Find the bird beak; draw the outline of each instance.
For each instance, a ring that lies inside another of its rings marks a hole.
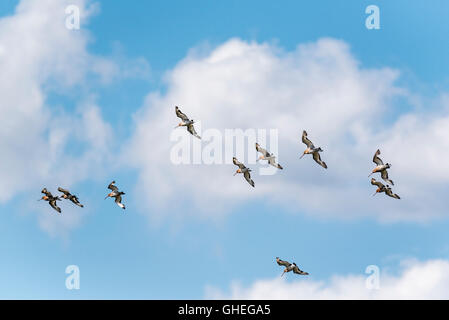
[[[369,177],[374,173],[372,173],[367,177]]]
[[[106,199],[110,196],[108,194],[104,199]]]
[[[305,154],[306,153],[303,153],[300,158],[301,160]]]
[[[284,275],[285,271],[284,271],[281,276],[282,277]]]
[[[234,176],[238,173],[236,171],[233,176]]]
[[[378,193],[376,191],[372,196],[374,196]]]

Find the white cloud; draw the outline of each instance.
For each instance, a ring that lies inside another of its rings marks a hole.
[[[308,299],[449,299],[449,260],[432,260],[421,262],[414,260],[403,261],[401,273],[396,276],[381,272],[379,280],[379,289],[368,289],[366,285],[366,279],[368,275],[337,275],[326,281],[315,281],[312,276],[291,280],[296,275],[289,275],[290,279],[278,277],[274,279],[258,280],[246,288],[235,282],[231,285],[230,292],[225,293],[215,287],[206,287],[206,299],[243,299],[247,300],[260,299],[276,300],[281,299],[303,300]]]
[[[447,164],[435,165],[446,152],[448,134],[444,129],[449,117],[447,110],[440,104],[434,113],[425,114],[417,110],[403,115],[393,102],[399,98],[408,100],[410,93],[394,84],[400,73],[390,68],[366,69],[354,58],[345,42],[332,39],[321,39],[316,42],[300,45],[293,52],[285,52],[275,46],[232,39],[202,56],[193,51],[166,75],[166,90],[149,94],[143,107],[135,116],[136,131],[125,153],[132,156],[125,161],[140,170],[138,191],[148,207],[162,210],[150,210],[151,217],[162,216],[164,211],[185,216],[194,214],[211,217],[228,212],[240,204],[261,200],[276,204],[292,211],[343,219],[367,216],[382,220],[424,220],[445,214],[444,203],[438,198],[447,189],[437,183],[448,183]],[[184,112],[195,120],[200,120],[203,129],[248,128],[279,129],[279,161],[286,169],[273,176],[260,176],[254,171],[255,189],[250,188],[242,178],[231,176],[235,168],[231,165],[173,165],[170,161],[170,149],[175,144],[169,140],[173,127],[178,121],[174,113],[174,105],[179,105]],[[367,177],[373,168],[372,157],[377,148],[381,148],[383,158],[393,164],[390,175],[396,183],[394,190],[403,197],[399,201],[382,196],[370,197],[374,190]],[[299,139],[303,129],[307,129],[310,139],[325,150],[322,156],[330,168],[326,171],[316,165],[310,157],[299,161],[299,155],[306,148]],[[429,174],[416,170],[434,165]],[[431,146],[425,137],[433,138]],[[426,119],[423,124],[417,119]]]
[[[2,116],[0,120],[0,147],[2,151],[2,160],[0,164],[0,202],[4,203],[21,192],[33,190],[38,195],[42,187],[62,185],[69,188],[76,183],[95,176],[101,175],[104,162],[108,159],[113,133],[110,125],[103,120],[100,108],[91,97],[92,86],[98,85],[122,78],[131,77],[138,65],[147,66],[140,58],[135,61],[121,56],[118,62],[113,57],[103,57],[89,53],[87,47],[91,37],[87,28],[89,18],[99,10],[97,3],[87,0],[21,0],[12,15],[0,18],[0,109]],[[39,223],[46,231],[59,229],[63,233],[79,224],[79,218],[70,219],[68,212],[65,217],[50,221],[45,221],[39,218]],[[68,30],[65,25],[66,16],[65,9],[68,5],[75,5],[80,8],[81,18],[81,30]],[[73,107],[50,105],[48,97],[53,92],[64,95]],[[137,76],[141,76],[143,71],[139,70]],[[51,228],[52,223],[61,223]]]

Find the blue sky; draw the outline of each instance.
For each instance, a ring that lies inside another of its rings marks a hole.
[[[94,1],[100,5],[85,25],[82,19],[79,34],[86,35],[87,42],[79,44],[90,56],[101,57],[119,65],[133,62],[144,71],[130,76],[118,75],[103,83],[90,70],[71,86],[60,85],[58,76],[53,80],[36,80],[43,95],[42,111],[56,119],[54,123],[60,126],[82,116],[86,101],[95,104],[102,120],[115,136],[106,136],[108,147],[107,155],[77,178],[75,173],[68,182],[63,180],[65,170],[73,170],[57,160],[59,173],[31,177],[29,184],[12,192],[10,197],[1,200],[0,249],[2,260],[0,267],[0,298],[55,299],[199,299],[207,297],[206,288],[210,286],[228,295],[230,284],[237,281],[247,288],[259,280],[278,278],[282,270],[274,262],[275,256],[294,261],[312,275],[307,279],[298,279],[289,274],[285,282],[325,282],[335,275],[364,275],[366,266],[373,264],[394,275],[400,272],[399,263],[405,259],[428,261],[449,259],[448,212],[433,213],[444,207],[444,198],[427,212],[420,212],[417,219],[398,218],[391,221],[360,210],[389,206],[391,201],[380,196],[370,197],[373,191],[368,182],[357,187],[365,192],[368,199],[361,199],[358,193],[353,196],[361,205],[354,208],[333,208],[331,203],[326,207],[326,198],[317,198],[326,214],[319,214],[309,207],[298,207],[284,199],[282,207],[274,200],[264,200],[263,194],[216,213],[195,216],[197,204],[195,199],[180,206],[151,205],[152,199],[175,204],[184,185],[165,198],[151,189],[142,191],[143,182],[157,184],[159,180],[143,175],[145,159],[129,166],[123,164],[138,157],[133,151],[140,142],[135,128],[145,125],[146,113],[153,113],[153,104],[146,96],[157,91],[164,101],[170,101],[174,86],[169,74],[179,69],[193,48],[203,48],[206,56],[235,37],[244,43],[266,43],[287,53],[297,51],[297,46],[327,38],[345,43],[360,70],[393,69],[401,74],[391,83],[411,93],[405,98],[400,95],[385,104],[398,106],[378,124],[387,127],[408,112],[445,110],[439,103],[447,90],[449,67],[447,60],[449,45],[446,40],[449,27],[445,15],[449,8],[449,2],[434,0],[431,6],[423,1],[354,1],[284,1],[280,4],[270,1],[197,1],[195,6],[185,1],[139,1],[130,6],[123,1]],[[55,191],[58,185],[68,185],[87,207],[75,210],[65,202],[62,207],[82,217],[73,226],[59,225],[55,213],[43,202],[36,202],[43,186]],[[127,193],[124,199],[127,208],[124,213],[110,200],[102,200],[108,192],[106,187],[112,179]],[[380,7],[381,30],[365,29],[365,7],[374,3]],[[72,264],[80,266],[81,290],[66,290],[65,267]],[[61,154],[79,156],[87,148],[84,139],[59,149]],[[14,9],[20,1],[1,1],[0,17],[19,15]],[[24,149],[19,154],[29,171],[35,164],[34,148]],[[449,181],[436,179],[424,182],[443,194]],[[371,157],[378,145],[369,146],[362,176],[371,169]],[[309,174],[324,175],[308,158]],[[49,138],[53,122],[49,121],[42,134],[45,139]],[[178,122],[169,104],[172,117],[167,125],[170,129]],[[3,182],[6,187],[18,178],[11,174]],[[51,227],[45,228],[46,215],[51,216]],[[92,154],[101,154],[100,147],[93,145]],[[270,180],[261,178],[256,183],[256,188]],[[195,117],[201,117],[199,108],[194,110]],[[328,141],[314,133],[315,140]],[[203,194],[214,201],[215,194]],[[298,137],[298,153],[303,148]],[[354,214],[346,215],[345,210],[354,210]],[[15,131],[0,134],[15,136]],[[234,168],[228,167],[231,179]],[[45,163],[49,159],[36,156]],[[32,10],[40,10],[37,4]]]

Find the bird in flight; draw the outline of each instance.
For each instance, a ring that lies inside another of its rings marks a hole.
[[[248,168],[243,164],[236,159],[238,158],[233,157],[233,163],[240,168],[234,173],[234,175],[242,173],[247,182],[253,187],[255,187],[255,184],[250,175],[251,169]]]
[[[281,266],[285,267],[281,276],[281,277],[286,273],[293,271],[293,273],[301,275],[308,275],[310,274],[306,272],[299,269],[299,268],[294,262],[292,263],[282,260],[278,257],[276,257],[276,261],[279,266]]]
[[[389,196],[396,199],[400,199],[400,198],[397,194],[393,193],[392,189],[387,184],[386,186],[380,182],[375,180],[373,177],[371,180],[371,184],[376,186],[378,187],[373,195],[374,196],[378,193],[384,193]]]
[[[389,179],[387,169],[391,168],[391,164],[388,163],[384,164],[382,160],[378,157],[381,153],[379,149],[375,152],[375,153],[373,157],[373,161],[376,165],[376,166],[372,171],[372,172],[368,177],[377,172],[381,172],[381,178],[386,182],[389,184],[394,185],[393,181]]]
[[[259,144],[257,143],[254,145],[256,146],[256,150],[262,154],[256,161],[263,160],[267,160],[269,164],[277,168],[282,170],[283,168],[280,164],[276,163],[275,158],[275,156],[267,151],[266,149],[261,148]]]
[[[121,203],[122,199],[122,195],[125,195],[125,193],[118,190],[118,189],[115,185],[115,181],[113,181],[108,185],[108,189],[112,190],[111,191],[105,198],[106,199],[109,197],[114,197],[115,199],[115,203],[120,207],[123,209],[125,209],[125,205]]]
[[[191,120],[182,112],[181,111],[178,106],[175,106],[175,110],[177,117],[181,119],[182,120],[175,128],[175,129],[179,127],[186,126],[188,132],[199,139],[201,139],[201,138],[197,133],[193,125],[195,123],[193,119]]]
[[[84,207],[79,201],[78,197],[76,195],[72,195],[68,190],[61,188],[63,187],[58,187],[58,191],[62,193],[61,197],[64,199],[70,200],[72,202],[76,205],[80,207]]]
[[[40,192],[44,194],[40,200],[43,200],[48,202],[50,206],[60,214],[61,212],[61,208],[57,206],[57,201],[60,201],[59,197],[55,197],[45,188]]]
[[[306,143],[307,148],[303,153],[300,158],[301,159],[304,155],[308,154],[312,154],[315,161],[324,168],[327,169],[327,164],[323,161],[322,161],[319,153],[323,151],[320,147],[316,148],[313,143],[309,140],[307,136],[307,133],[304,129],[302,136],[302,141],[305,145]]]

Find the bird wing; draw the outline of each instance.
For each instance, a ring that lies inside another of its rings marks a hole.
[[[377,164],[378,165],[383,165],[383,161],[378,157],[381,153],[379,149],[378,149],[374,155],[373,158],[373,162]]]
[[[115,197],[115,202],[117,203],[121,203],[122,199],[121,194],[119,194],[113,197]]]
[[[293,273],[303,275],[307,275],[310,274],[306,272],[299,269],[299,267],[295,265],[293,269]]]
[[[320,155],[318,151],[317,151],[313,153],[313,159],[324,168],[328,169],[327,168],[327,164],[323,161],[321,159]]]
[[[261,147],[260,146],[257,142],[256,144],[256,150],[261,153],[266,157],[270,157],[271,155],[267,150]]]
[[[393,181],[389,179],[387,170],[386,169],[382,171],[381,174],[381,178],[385,181],[392,185],[394,185]]]
[[[55,198],[49,201],[50,206],[58,212],[61,213],[61,211],[60,207],[57,206],[56,202],[58,199],[59,198]]]
[[[111,182],[108,186],[108,190],[109,189],[113,191],[118,191],[118,189],[115,185],[115,181]]]
[[[189,124],[187,127],[188,132],[192,134],[194,136],[200,139],[202,138],[197,134],[197,132],[195,130],[194,126],[192,125],[194,124]]]
[[[279,259],[276,260],[276,261],[278,265],[287,267],[291,265],[291,263],[290,262]]]
[[[244,164],[238,161],[237,158],[233,157],[233,163],[239,167],[241,169],[242,169],[246,168]]]
[[[69,196],[71,195],[69,191],[65,189],[61,188],[63,187],[58,187],[58,188],[57,190],[62,193],[67,194],[65,195]]]
[[[396,194],[394,194],[391,188],[387,188],[386,191],[386,193],[387,195],[396,199],[400,199],[400,197]]]
[[[185,122],[189,122],[190,121],[188,117],[176,106],[175,109],[176,115]]]
[[[309,140],[307,136],[307,133],[304,129],[302,136],[302,142],[307,145],[308,148],[313,149],[314,149],[314,147],[313,143]]]
[[[251,178],[250,173],[249,171],[245,171],[244,173],[244,177],[249,184],[253,187],[255,187],[255,183],[254,182]]]
[[[382,183],[378,181],[373,178],[371,180],[371,184],[374,185],[375,185],[380,188],[381,188],[381,189],[385,187],[383,183],[382,185]]]

